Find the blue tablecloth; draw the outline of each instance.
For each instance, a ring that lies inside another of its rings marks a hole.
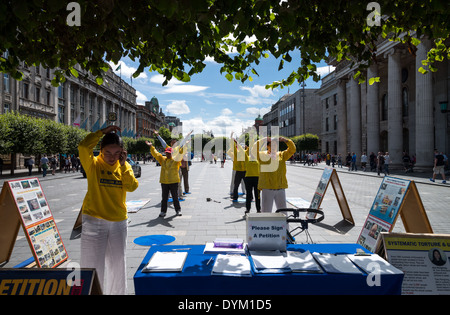
[[[325,273],[321,274],[303,273],[268,274],[254,274],[250,277],[240,277],[211,275],[213,264],[208,261],[217,254],[203,254],[204,245],[168,245],[164,246],[152,246],[134,275],[135,295],[267,295],[334,294],[401,294],[401,287],[403,279],[403,274],[381,276],[381,286],[367,286],[367,274],[339,274]],[[172,273],[143,273],[142,270],[156,251],[171,251],[175,249],[186,249],[188,255],[182,272]],[[360,245],[354,244],[294,244],[288,246],[288,250],[306,251],[339,254],[355,254],[357,248],[363,249]]]

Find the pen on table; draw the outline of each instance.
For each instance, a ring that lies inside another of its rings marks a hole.
[[[173,251],[182,250],[189,250],[192,248],[176,248],[172,249]]]
[[[210,265],[208,264],[212,261],[210,260],[213,260],[213,257],[211,257],[207,263],[206,265]]]

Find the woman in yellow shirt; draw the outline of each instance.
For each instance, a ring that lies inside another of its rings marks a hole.
[[[81,261],[81,267],[86,268],[95,268],[105,294],[126,295],[126,260],[127,222],[126,193],[134,191],[138,186],[138,182],[135,178],[131,167],[126,161],[127,153],[123,148],[123,142],[116,132],[121,130],[116,126],[109,126],[94,133],[90,133],[78,146],[80,159],[87,176],[88,188],[82,207]],[[100,155],[95,157],[93,153],[93,149],[102,137]],[[103,278],[106,270],[107,278]]]

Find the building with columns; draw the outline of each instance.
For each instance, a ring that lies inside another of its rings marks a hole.
[[[24,78],[20,81],[12,80],[9,75],[4,73],[0,85],[0,114],[10,111],[15,111],[35,117],[49,119],[72,126],[77,120],[85,129],[90,130],[97,121],[99,127],[108,119],[108,113],[114,112],[118,115],[116,125],[120,126],[122,130],[135,131],[136,117],[136,90],[109,69],[104,76],[104,81],[102,85],[97,84],[94,76],[87,72],[83,71],[78,64],[74,67],[79,73],[78,78],[72,77],[66,77],[66,81],[56,88],[51,85],[54,70],[40,66],[27,66],[24,62],[21,69]]]
[[[350,61],[341,61],[331,60],[330,64],[336,67],[335,71],[324,78],[318,93],[322,101],[323,119],[333,117],[333,128],[326,131],[322,122],[322,151],[324,139],[331,143],[336,142],[335,148],[330,145],[330,153],[344,155],[348,152],[354,152],[359,156],[364,152],[371,153],[380,151],[389,152],[393,167],[401,167],[403,151],[416,156],[416,168],[428,170],[433,166],[435,148],[445,153],[450,153],[450,120],[448,112],[441,112],[441,107],[446,105],[450,97],[450,63],[447,59],[435,65],[439,71],[423,74],[418,71],[431,47],[429,40],[423,40],[414,55],[410,53],[405,45],[387,40],[381,40],[378,46],[375,63],[368,68],[365,83],[359,84],[353,77],[355,73],[353,68],[350,68]],[[370,85],[368,80],[373,77],[379,77],[380,81]],[[331,108],[324,109],[327,98],[332,103]]]

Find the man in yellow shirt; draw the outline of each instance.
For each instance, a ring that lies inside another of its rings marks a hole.
[[[82,207],[81,261],[81,267],[86,268],[95,268],[104,292],[108,294],[126,294],[126,264],[127,220],[126,193],[134,191],[138,186],[138,182],[135,178],[131,167],[126,161],[127,153],[123,148],[123,142],[116,132],[121,130],[116,126],[109,126],[94,133],[90,133],[79,145],[79,157],[87,176],[88,188]],[[102,137],[100,156],[94,157],[93,150]],[[108,277],[104,279],[105,270]]]
[[[258,187],[261,191],[261,212],[272,212],[273,202],[276,204],[276,209],[286,208],[286,200],[285,189],[288,188],[288,183],[286,177],[286,161],[295,153],[296,149],[294,142],[291,140],[280,136],[278,139],[265,138],[261,139],[254,144],[252,148],[252,154],[256,156],[260,164],[260,171],[258,183]],[[283,151],[276,151],[277,145],[276,147],[277,141],[287,143],[287,149]],[[267,151],[261,151],[262,145],[267,142]]]
[[[171,193],[175,210],[177,216],[181,216],[181,210],[180,203],[178,197],[178,185],[180,181],[179,174],[179,170],[181,163],[181,158],[178,157],[179,154],[183,155],[183,148],[182,148],[172,156],[173,152],[172,148],[168,146],[165,149],[165,157],[155,149],[151,142],[146,141],[146,145],[150,146],[150,151],[153,157],[160,163],[161,167],[160,176],[160,180],[162,191],[161,212],[159,216],[164,218],[167,212],[169,191]]]

